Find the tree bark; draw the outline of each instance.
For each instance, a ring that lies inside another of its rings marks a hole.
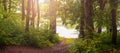
[[[116,17],[117,5],[117,1],[119,0],[110,0],[111,12],[112,24],[112,44],[116,44],[117,36],[117,28],[116,21]]]
[[[5,12],[7,12],[7,0],[2,0],[4,11]],[[5,14],[2,15],[4,16],[2,17],[7,18],[7,15]]]
[[[26,24],[26,26],[25,31],[28,32],[29,32],[29,24],[30,20],[29,22],[30,18],[30,12],[31,4],[31,0],[28,0],[27,11]]]
[[[100,11],[102,11],[103,11],[103,0],[99,0]],[[101,33],[102,32],[102,28],[100,24],[102,22],[98,22],[98,33]],[[101,12],[100,13],[99,19],[101,15]]]
[[[56,13],[58,6],[56,5],[58,5],[57,1],[53,0],[51,0],[50,3],[49,14],[51,18],[50,19],[50,29],[54,32],[52,33],[56,34]]]
[[[37,23],[37,27],[39,27],[40,21],[40,9],[39,4],[39,0],[37,0],[37,6],[38,16]]]
[[[90,0],[84,0],[84,4],[85,14],[86,20],[85,18],[86,22],[86,29],[87,37],[90,38],[88,37],[92,38],[93,33],[94,29],[93,24],[92,11],[92,1]]]
[[[35,22],[34,24],[35,20],[34,22],[35,18],[35,9],[34,5],[35,7],[34,3],[35,5],[35,0],[32,0],[32,17],[31,24],[34,28],[35,26]]]
[[[9,1],[9,12],[11,12],[11,5],[12,1],[10,0]]]
[[[80,22],[80,26],[79,37],[85,38],[84,37],[84,20],[85,16],[84,11],[84,0],[81,0],[81,15]]]
[[[50,25],[50,27],[54,34],[56,34],[56,16],[51,16]]]
[[[100,16],[103,16],[101,15],[105,12],[103,12],[106,2],[105,0],[98,0],[100,8],[100,15],[99,17],[100,19],[103,17],[100,17]],[[98,22],[98,33],[101,33],[102,31],[102,27],[100,23],[102,22]]]
[[[24,0],[22,0],[22,20],[26,19],[25,18],[25,11]]]
[[[7,11],[7,2],[6,4],[7,0],[3,0],[4,11]]]

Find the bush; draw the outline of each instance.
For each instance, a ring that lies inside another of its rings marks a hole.
[[[51,29],[50,31],[47,27],[46,29],[47,26],[45,25],[39,28],[34,28],[30,27],[30,30],[27,34],[25,31],[25,25],[24,27],[25,23],[19,18],[7,18],[9,19],[0,20],[0,46],[13,45],[22,45],[36,47],[40,47],[41,48],[51,46],[59,42],[58,38],[59,40],[59,38],[57,34],[52,34]]]
[[[86,40],[79,39],[75,44],[73,44],[69,51],[71,53],[94,53],[99,51],[99,49],[98,49],[100,45],[98,44],[101,43],[97,40],[86,39]]]
[[[28,34],[27,32],[24,38],[25,39],[24,44],[25,45],[37,47],[41,47],[40,48],[51,46],[54,45],[54,44],[59,42],[58,37],[59,39],[58,35],[52,34],[53,33],[49,30],[45,29],[38,29],[34,30],[31,30]]]
[[[0,44],[1,46],[6,45],[9,43],[7,42],[10,36],[12,36],[12,32],[14,31],[15,27],[15,25],[14,25],[12,20],[11,19],[7,19],[3,20],[1,18],[0,23]]]
[[[120,52],[118,48],[120,48],[116,46],[118,45],[115,45],[111,44],[111,37],[109,33],[103,33],[99,35],[97,35],[92,39],[83,39],[85,40],[81,39],[78,39],[77,42],[76,41],[73,45],[72,43],[70,50],[69,48],[69,53],[111,53],[111,52],[115,53],[119,53]],[[118,37],[118,39],[119,39],[119,38]],[[118,40],[118,42],[119,42],[119,41]]]

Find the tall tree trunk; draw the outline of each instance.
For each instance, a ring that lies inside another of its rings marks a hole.
[[[100,19],[104,18],[102,17],[104,12],[103,12],[106,2],[105,0],[98,0],[100,8],[100,14],[99,19]],[[102,21],[98,22],[98,33],[101,33],[102,31],[102,27],[100,23],[102,23],[100,22]]]
[[[6,4],[7,0],[3,0],[4,11],[7,11],[7,2]]]
[[[57,1],[53,0],[51,0],[50,3],[49,14],[51,18],[50,19],[50,29],[54,32],[52,33],[56,34],[56,12],[58,7],[57,4],[58,6]]]
[[[84,20],[85,16],[84,11],[84,0],[81,0],[81,12],[80,25],[80,29],[79,34],[80,32],[79,37],[85,38],[84,37]]]
[[[11,12],[11,5],[12,1],[10,0],[9,1],[9,12]]]
[[[4,8],[4,12],[7,12],[7,0],[2,0],[3,6]],[[2,15],[4,16],[2,17],[7,18],[7,15],[5,14]]]
[[[117,28],[116,21],[116,17],[117,5],[117,1],[119,0],[110,0],[111,12],[112,24],[112,44],[116,44],[117,34]]]
[[[26,19],[25,18],[25,11],[24,0],[22,0],[22,20]]]
[[[30,20],[29,22],[30,18],[30,12],[31,4],[31,0],[28,0],[27,11],[26,24],[26,26],[25,31],[28,32],[29,32],[29,24]]]
[[[87,36],[86,37],[90,38],[88,37],[92,38],[93,33],[94,29],[93,24],[92,11],[92,6],[93,8],[92,3],[92,1],[90,0],[84,0],[84,7],[85,11],[86,23],[86,30]]]
[[[37,0],[37,6],[38,16],[37,23],[37,27],[39,27],[40,21],[40,9],[39,4],[39,0]]]
[[[35,0],[32,0],[32,17],[31,24],[34,28],[35,26],[34,21],[35,23],[34,19],[35,21],[35,6],[34,8],[35,4]]]
[[[56,34],[56,16],[51,16],[50,25],[50,27],[54,34]]]
[[[25,18],[25,9],[24,0],[22,0],[22,20],[26,19]]]

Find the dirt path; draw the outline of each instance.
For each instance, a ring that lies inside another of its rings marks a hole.
[[[28,47],[16,46],[9,46],[4,49],[0,49],[0,53],[67,53],[68,52],[68,48],[71,46],[63,44],[65,43],[66,39],[65,39],[58,44],[50,48],[41,49]]]

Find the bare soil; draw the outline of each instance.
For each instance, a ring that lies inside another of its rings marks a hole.
[[[65,44],[65,39],[58,44],[54,46],[49,48],[45,48],[43,49],[31,47],[23,46],[7,46],[3,49],[0,49],[0,53],[68,53],[68,50],[70,46]]]

